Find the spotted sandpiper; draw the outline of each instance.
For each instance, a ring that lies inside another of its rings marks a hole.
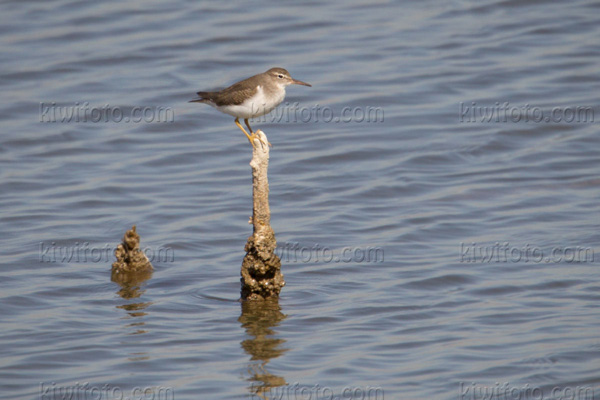
[[[248,121],[251,118],[262,116],[270,112],[284,100],[286,92],[286,87],[292,84],[311,86],[307,83],[293,79],[287,70],[282,68],[272,68],[265,72],[258,74],[234,84],[229,87],[217,92],[197,92],[199,98],[189,101],[207,104],[222,112],[235,117],[235,123],[244,133],[254,147],[253,139],[257,138]],[[249,135],[240,123],[238,118],[243,118],[246,125],[250,131]]]

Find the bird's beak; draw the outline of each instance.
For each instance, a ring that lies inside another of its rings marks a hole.
[[[292,79],[292,84],[302,85],[311,87],[313,86],[309,84],[298,80]]]

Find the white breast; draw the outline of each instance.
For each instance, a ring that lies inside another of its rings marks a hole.
[[[285,91],[284,89],[277,92],[275,96],[267,97],[262,86],[257,86],[257,90],[254,96],[239,105],[222,106],[217,108],[221,111],[232,116],[243,118],[252,118],[264,115],[270,112],[278,105],[282,102],[285,97]]]

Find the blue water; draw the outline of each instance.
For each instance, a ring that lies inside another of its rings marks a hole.
[[[147,390],[148,398],[203,399],[281,398],[298,399],[579,399],[600,397],[600,246],[599,65],[600,5],[592,1],[557,2],[504,0],[441,2],[271,2],[113,1],[6,1],[0,6],[1,30],[0,236],[0,399],[60,399],[65,398],[140,399],[136,388]],[[207,106],[186,102],[199,90],[220,88],[275,66],[286,67],[294,77],[314,85],[290,87],[280,112],[251,123],[265,132],[273,146],[269,169],[272,219],[287,284],[278,303],[241,306],[239,300],[239,273],[252,209],[249,143],[230,118]],[[110,282],[112,250],[134,223],[156,267],[152,278],[132,288]],[[102,109],[113,110],[108,121],[99,117]],[[60,118],[65,109],[76,113],[70,118]]]

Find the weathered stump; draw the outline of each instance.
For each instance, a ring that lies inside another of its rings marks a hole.
[[[253,225],[253,234],[249,237],[245,247],[246,254],[241,267],[241,296],[243,300],[257,300],[271,298],[277,298],[282,288],[285,284],[284,278],[281,272],[281,260],[274,252],[276,245],[275,235],[270,225],[270,209],[268,199],[269,190],[267,173],[269,157],[269,147],[266,135],[260,130],[255,133],[260,138],[254,140],[253,156],[250,165],[252,169],[253,187],[253,214],[250,221]]]
[[[126,231],[122,243],[117,246],[114,253],[117,260],[112,265],[111,278],[114,282],[121,283],[125,283],[130,281],[143,280],[148,279],[148,274],[152,272],[153,268],[149,260],[139,246],[140,242],[140,237],[136,231],[136,226],[134,225],[131,230]]]

